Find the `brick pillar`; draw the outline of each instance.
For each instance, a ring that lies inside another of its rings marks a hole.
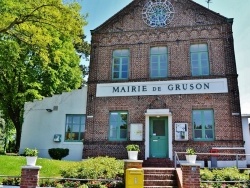
[[[187,163],[185,164],[181,164],[182,172],[183,188],[200,188],[200,164],[193,164]]]
[[[39,178],[39,171],[41,168],[41,166],[23,166],[22,168],[21,175],[21,179],[20,188],[36,188],[38,186]]]
[[[126,169],[131,168],[142,168],[142,166],[143,160],[124,160],[124,171],[126,171]]]

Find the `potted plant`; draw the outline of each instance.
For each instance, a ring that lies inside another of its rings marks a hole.
[[[38,154],[38,150],[36,149],[25,148],[24,152],[24,156],[26,156],[27,166],[35,166]]]
[[[195,150],[192,148],[187,148],[186,151],[186,159],[188,163],[190,163],[195,164],[197,155],[196,154]]]
[[[137,160],[138,158],[138,153],[140,150],[139,145],[133,144],[129,144],[131,145],[127,145],[126,147],[128,154],[128,158],[132,160]]]

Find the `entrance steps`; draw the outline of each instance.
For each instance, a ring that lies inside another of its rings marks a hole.
[[[176,173],[174,168],[143,168],[144,172],[144,188],[178,188]]]
[[[147,158],[147,160],[144,160],[142,166],[145,167],[170,167],[170,168],[174,167],[174,162],[172,161],[168,158]]]

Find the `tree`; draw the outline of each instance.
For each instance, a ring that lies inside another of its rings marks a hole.
[[[4,117],[12,121],[16,130],[16,150],[18,150],[20,145],[21,132],[22,128],[24,105],[25,101],[30,101],[55,94],[61,93],[63,91],[69,91],[80,87],[83,81],[82,71],[80,67],[80,54],[88,55],[90,47],[84,39],[83,27],[87,24],[85,20],[87,16],[81,16],[80,11],[81,7],[76,3],[63,4],[61,0],[19,0],[17,4],[15,0],[0,0],[0,15],[2,19],[0,23],[0,96],[0,109],[3,110]]]

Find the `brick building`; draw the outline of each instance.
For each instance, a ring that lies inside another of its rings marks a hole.
[[[136,143],[140,145],[139,159],[156,158],[173,158],[174,151],[185,151],[187,147],[192,147],[198,152],[209,152],[213,147],[236,148],[244,147],[242,132],[239,95],[232,29],[233,20],[212,11],[190,0],[133,0],[132,2],[97,28],[92,31],[90,70],[88,84],[87,117],[84,141],[83,158],[106,155],[122,159],[127,158],[126,145],[132,143]],[[237,149],[233,152],[245,152]]]

